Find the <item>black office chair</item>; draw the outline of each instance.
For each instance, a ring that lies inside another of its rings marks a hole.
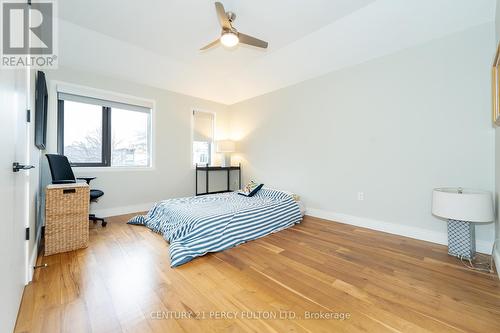
[[[66,156],[62,155],[52,154],[46,154],[48,161],[52,177],[52,184],[58,184],[75,183],[79,180],[83,180],[90,185],[90,181],[97,177],[87,177],[75,178],[75,177],[70,164]],[[95,189],[90,189],[90,202],[97,202],[98,198],[104,195],[103,191]],[[96,223],[100,220],[102,225],[104,228],[108,223],[102,218],[97,217],[93,214],[89,214],[89,219]]]

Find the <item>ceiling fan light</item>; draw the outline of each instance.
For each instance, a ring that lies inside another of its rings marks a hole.
[[[239,41],[239,39],[237,35],[235,33],[231,32],[225,32],[227,33],[223,33],[220,39],[221,42],[224,46],[229,47],[233,47],[237,45]]]

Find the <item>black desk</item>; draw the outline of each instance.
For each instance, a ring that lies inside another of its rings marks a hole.
[[[195,180],[195,192],[196,196],[201,195],[221,193],[231,192],[230,187],[230,174],[232,170],[237,170],[239,177],[239,188],[241,188],[241,162],[238,166],[234,166],[226,167],[216,166],[200,165],[196,164],[196,168],[195,173],[196,173]],[[227,190],[209,192],[209,171],[227,171]],[[205,184],[206,191],[203,193],[198,193],[198,172],[205,172],[206,181]]]

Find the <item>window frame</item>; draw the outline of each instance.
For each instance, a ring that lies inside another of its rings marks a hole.
[[[195,170],[196,164],[194,160],[194,150],[193,148],[195,140],[194,139],[194,118],[195,112],[200,112],[212,114],[213,118],[212,131],[213,135],[212,140],[210,143],[209,161],[208,165],[213,165],[213,162],[215,162],[215,146],[216,138],[217,134],[216,133],[217,128],[216,123],[217,119],[216,118],[217,115],[216,112],[197,108],[191,108],[191,112],[190,114],[191,120],[190,143],[190,148],[191,154],[190,158],[191,162],[191,168]]]
[[[153,169],[153,108],[149,108],[148,119],[147,137],[148,151],[148,165],[128,166],[112,166],[112,150],[111,143],[112,139],[111,118],[112,107],[102,106],[102,138],[101,159],[100,163],[91,162],[77,163],[71,163],[72,167],[80,168],[81,167],[86,168],[113,169],[127,169],[132,170],[149,169]],[[64,100],[57,98],[57,149],[58,153],[64,155]],[[84,94],[74,94],[79,96],[86,97]]]

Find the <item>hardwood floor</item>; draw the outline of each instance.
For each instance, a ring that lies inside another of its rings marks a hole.
[[[309,217],[300,225],[226,251],[207,255],[175,269],[169,267],[168,245],[160,236],[143,227],[125,225],[129,215],[110,218],[107,228],[92,225],[90,245],[87,249],[40,258],[49,267],[37,270],[33,283],[26,287],[15,332],[140,332],[207,332],[218,331],[241,332],[377,332],[381,331],[404,332],[500,332],[500,283],[496,275],[468,271],[460,262],[446,254],[447,247]]]

